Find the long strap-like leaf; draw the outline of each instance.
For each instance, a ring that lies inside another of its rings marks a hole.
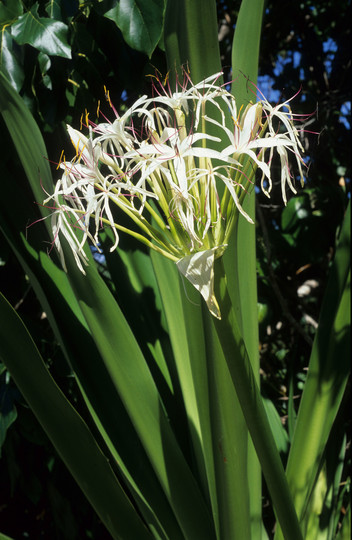
[[[46,368],[40,354],[21,320],[5,298],[0,293],[0,359],[6,365],[20,390],[45,430],[59,454],[108,529],[115,539],[125,539],[134,538],[147,539],[151,537],[117,480],[106,457],[102,453],[87,426],[59,389]]]
[[[321,458],[342,399],[350,371],[350,315],[351,311],[350,298],[350,255],[351,251],[350,238],[350,229],[351,203],[349,202],[339,240],[334,262],[331,268],[320,316],[318,329],[314,342],[309,365],[309,369],[296,422],[296,426],[287,466],[287,475],[289,484],[293,494],[297,512],[300,518],[304,520],[304,513],[315,482]],[[283,538],[278,530],[276,539]]]

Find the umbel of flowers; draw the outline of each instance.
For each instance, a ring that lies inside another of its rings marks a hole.
[[[71,248],[78,266],[83,273],[87,260],[83,245],[88,241],[99,250],[99,232],[102,227],[110,227],[114,235],[113,251],[119,243],[119,232],[128,233],[175,262],[180,272],[200,291],[211,313],[220,319],[220,310],[214,294],[214,260],[222,255],[227,245],[230,233],[239,214],[252,223],[242,207],[243,198],[253,187],[255,171],[259,170],[262,190],[268,197],[272,188],[271,165],[274,150],[278,153],[281,165],[281,186],[283,199],[286,204],[286,186],[295,192],[288,156],[290,152],[297,164],[300,177],[303,183],[301,150],[303,151],[288,102],[273,106],[263,99],[256,103],[249,103],[245,109],[238,110],[234,97],[218,82],[222,74],[218,73],[195,85],[189,80],[173,93],[167,85],[157,84],[154,98],[141,97],[121,117],[110,102],[116,119],[95,124],[86,118],[87,136],[69,126],[68,131],[75,150],[75,157],[70,161],[61,161],[62,175],[55,187],[54,192],[44,203],[51,201],[52,212],[51,216],[54,241],[65,267],[60,235],[64,236]],[[130,230],[118,222],[122,211],[132,220],[134,226]]]

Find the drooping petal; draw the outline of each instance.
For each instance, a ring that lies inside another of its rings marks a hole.
[[[226,245],[222,245],[186,256],[176,262],[177,267],[181,274],[185,276],[190,282],[200,293],[204,299],[209,310],[212,315],[221,320],[221,314],[219,306],[214,293],[214,262],[216,257],[223,253],[227,246]]]

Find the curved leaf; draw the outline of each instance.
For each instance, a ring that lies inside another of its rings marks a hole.
[[[71,284],[105,365],[155,470],[167,498],[172,506],[180,526],[185,535],[196,538],[214,538],[211,518],[200,491],[176,440],[161,404],[160,397],[144,358],[132,332],[113,297],[103,281],[92,266],[86,267],[86,276],[83,276],[75,264],[68,260],[68,275]],[[65,251],[68,246],[63,245]]]
[[[24,237],[23,231],[26,226],[26,216],[30,215],[31,198],[20,196],[17,209],[20,218],[12,212],[5,198],[0,199],[0,223],[6,237],[28,276],[68,360],[74,370],[88,400],[88,405],[93,417],[102,436],[111,451],[111,446],[105,435],[106,431],[115,447],[111,455],[120,454],[118,461],[124,475],[136,455],[141,471],[132,478],[148,499],[148,503],[160,513],[162,525],[171,530],[170,536],[176,539],[180,537],[176,521],[163,492],[153,477],[155,473],[150,471],[150,464],[139,449],[140,441],[125,420],[126,414],[120,400],[116,400],[116,391],[87,328],[77,301],[69,284],[67,275],[52,262],[42,248],[43,242],[46,238],[44,226],[50,224],[48,219],[36,224],[31,230],[29,243]],[[21,99],[11,87],[4,77],[0,75],[0,107],[35,197],[40,200],[42,190],[40,183],[50,191],[51,178],[44,143],[37,125]],[[9,200],[16,197],[16,193],[25,192],[26,182],[25,176],[15,172],[16,182],[9,182],[8,191]],[[135,399],[136,385],[132,382],[131,398]],[[141,422],[146,422],[144,415],[146,408],[142,406]],[[143,507],[143,515],[150,525],[151,516],[145,516]],[[115,330],[107,337],[106,344],[110,341]],[[140,376],[140,369],[134,375],[136,381]],[[98,273],[92,265],[89,272]],[[65,258],[70,259],[73,254],[67,253]],[[80,280],[84,278],[76,268]],[[105,425],[103,430],[100,425],[101,421]],[[116,318],[113,323],[119,326]],[[159,408],[156,413],[158,422]],[[121,346],[118,342],[116,350]],[[184,487],[181,481],[180,488]]]
[[[47,18],[39,17],[37,12],[39,3],[35,3],[32,7],[30,11],[19,17],[16,23],[12,25],[12,34],[14,38],[19,45],[28,44],[32,46],[40,51],[49,55],[60,56],[66,58],[71,58],[71,48],[67,40],[68,27],[62,22]]]
[[[131,48],[146,53],[150,58],[160,39],[162,34],[165,5],[164,0],[120,0],[114,7],[105,13],[105,17],[112,19],[121,31],[126,42]]]
[[[344,394],[350,371],[350,312],[351,308],[350,289],[351,274],[350,269],[350,226],[351,206],[349,201],[333,264],[331,268],[319,319],[319,324],[310,358],[308,374],[298,413],[294,435],[289,455],[286,473],[299,518],[304,520],[308,517],[305,513],[317,476],[319,465]],[[278,528],[274,539],[281,540],[282,534]]]
[[[7,78],[11,84],[17,91],[21,90],[22,86],[25,76],[23,69],[18,60],[17,56],[13,50],[13,40],[11,34],[5,29],[1,32],[0,51],[0,69]]]
[[[23,8],[21,0],[3,0],[0,5],[0,24],[11,22],[10,21],[19,16],[23,13]]]
[[[30,405],[61,457],[110,532],[115,539],[132,538],[149,539],[150,535],[135,511],[113,472],[108,460],[101,451],[85,423],[68,401],[48,372],[41,357],[24,324],[4,297],[0,293],[0,309],[2,323],[0,327],[0,358],[8,368],[21,392]]]

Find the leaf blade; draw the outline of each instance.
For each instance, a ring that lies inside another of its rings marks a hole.
[[[115,6],[104,14],[104,16],[114,21],[122,33],[127,44],[132,48],[145,53],[150,58],[161,37],[162,33],[165,4],[164,0],[120,0]]]
[[[3,323],[0,328],[0,353],[2,360],[8,368],[20,390],[30,405],[55,447],[87,497],[114,538],[124,538],[134,529],[137,538],[143,538],[147,540],[150,536],[130,503],[128,498],[119,484],[106,458],[97,445],[86,425],[61,392],[47,370],[41,357],[26,328],[5,298],[0,293],[0,307]],[[117,518],[116,511],[119,506],[121,513]],[[16,341],[11,337],[16,335]]]
[[[49,18],[39,17],[37,12],[39,4],[35,3],[29,11],[23,15],[21,15],[11,28],[13,37],[19,45],[29,44],[43,53],[50,55],[59,56],[65,58],[71,58],[71,48],[68,42],[68,26],[62,22],[54,20]]]

